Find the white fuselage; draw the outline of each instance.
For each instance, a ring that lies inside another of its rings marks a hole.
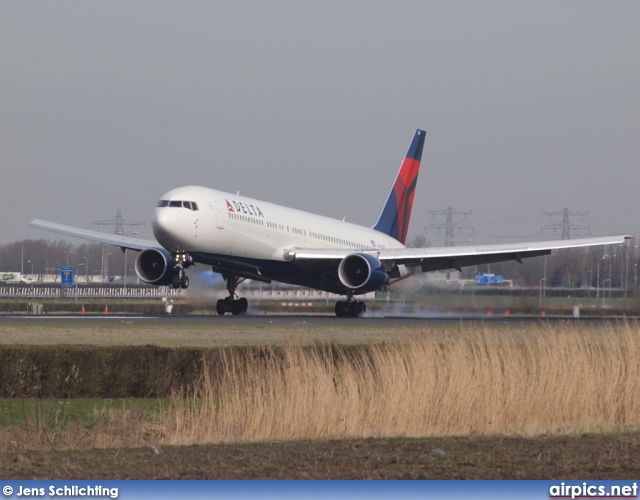
[[[198,186],[188,186],[171,190],[162,197],[159,206],[164,200],[170,203],[155,209],[153,220],[153,234],[163,247],[172,252],[182,251],[199,254],[206,254],[262,261],[285,261],[284,251],[295,248],[362,250],[405,248],[402,244],[390,236],[370,228],[245,197]],[[193,210],[193,201],[197,206],[197,210]]]

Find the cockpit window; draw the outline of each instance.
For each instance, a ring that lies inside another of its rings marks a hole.
[[[195,202],[191,201],[165,200],[160,200],[157,207],[169,207],[178,208],[183,207],[195,211],[199,210],[198,206]]]

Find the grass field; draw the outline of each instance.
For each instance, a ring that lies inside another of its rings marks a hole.
[[[262,357],[252,359],[231,350],[225,358],[223,377],[206,377],[193,394],[185,398],[175,397],[174,423],[166,433],[167,442],[178,444],[275,439],[295,439],[409,436],[413,437],[478,434],[532,435],[614,431],[640,425],[640,330],[637,325],[622,324],[588,329],[581,326],[545,326],[495,330],[487,325],[418,331],[400,341],[369,344],[366,349],[348,349],[338,345],[318,344],[311,349],[288,343],[282,351],[266,351]]]
[[[616,451],[595,456],[591,471],[602,471],[605,464],[615,460],[617,471],[630,471],[621,462],[639,458],[640,390],[640,327],[634,323],[586,325],[576,324],[491,325],[483,324],[436,326],[418,322],[389,331],[389,323],[371,321],[353,322],[349,329],[304,320],[286,323],[265,320],[248,324],[225,322],[195,323],[177,332],[174,324],[158,322],[2,323],[0,341],[3,345],[92,343],[108,346],[117,344],[220,347],[223,361],[195,384],[165,400],[0,400],[0,449],[6,453],[36,453],[27,450],[59,450],[144,448],[154,443],[178,451],[181,446],[249,442],[268,449],[276,443],[304,443],[301,456],[332,438],[347,442],[388,443],[401,438],[410,448],[418,440],[453,444],[470,436],[499,443],[529,443],[531,456],[548,465],[555,455],[540,445],[551,436],[565,437],[578,450],[580,436],[596,436]],[[398,468],[389,466],[390,475],[379,472],[364,477],[397,477]],[[513,477],[535,477],[512,469]],[[237,349],[248,344],[265,346],[259,349]],[[452,468],[438,477],[457,477]],[[271,477],[285,477],[276,467]],[[150,477],[175,477],[168,472]],[[266,477],[263,471],[250,477]],[[494,477],[487,468],[485,477]],[[414,459],[424,460],[424,452]]]
[[[318,321],[312,317],[301,316],[287,319],[264,317],[258,321],[237,323],[231,318],[216,318],[211,321],[177,323],[167,318],[105,320],[100,318],[87,322],[74,320],[49,322],[45,320],[30,320],[7,322],[0,322],[0,345],[64,345],[129,346],[152,345],[164,347],[196,347],[201,348],[237,345],[271,345],[289,342],[308,344],[318,342],[334,342],[344,344],[358,344],[398,339],[414,333],[421,328],[421,324],[416,322],[404,323],[390,327],[389,323],[372,320],[350,322],[346,328],[343,322],[338,321],[334,324]]]

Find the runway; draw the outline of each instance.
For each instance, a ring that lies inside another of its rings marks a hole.
[[[626,318],[612,317],[586,317],[576,318],[565,316],[548,316],[543,318],[536,316],[491,316],[469,315],[434,315],[400,314],[388,315],[378,314],[374,316],[355,318],[339,318],[332,315],[268,315],[263,313],[233,316],[203,315],[120,315],[116,314],[100,315],[0,315],[0,323],[21,322],[35,323],[39,322],[48,323],[68,322],[81,323],[106,323],[110,322],[127,323],[142,323],[157,322],[168,325],[172,324],[181,325],[197,324],[226,325],[241,325],[280,324],[284,325],[303,324],[324,325],[345,328],[357,325],[361,327],[368,323],[377,328],[382,324],[390,326],[418,326],[428,324],[471,324],[476,323],[497,324],[568,323],[613,323],[624,321]]]

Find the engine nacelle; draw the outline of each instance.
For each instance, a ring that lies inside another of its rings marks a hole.
[[[390,282],[385,268],[379,260],[372,255],[361,253],[355,253],[347,256],[340,262],[338,270],[339,277],[342,284],[361,293],[371,292],[377,290]]]
[[[148,249],[141,252],[137,257],[135,263],[135,271],[139,278],[147,283],[160,286],[168,286],[172,284],[173,277],[179,272],[175,267],[175,263],[170,258],[170,253],[156,249]]]

